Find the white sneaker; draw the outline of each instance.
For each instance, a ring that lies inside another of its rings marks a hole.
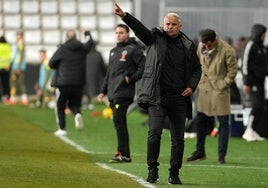
[[[66,130],[58,129],[54,134],[57,136],[66,136],[67,135],[67,131]]]
[[[242,136],[242,138],[249,142],[256,141],[257,141],[257,139],[256,135],[255,135],[253,130],[248,128],[247,130],[246,128],[246,130]]]
[[[189,138],[194,139],[192,138],[196,138],[197,134],[198,133],[191,132],[193,133],[189,133]]]
[[[264,141],[265,139],[265,138],[260,136],[257,132],[253,130],[253,134],[257,141]]]
[[[88,104],[87,108],[89,109],[87,110],[94,110],[94,108],[95,108],[93,104]]]
[[[186,132],[185,131],[184,136],[185,140],[186,138],[190,138],[190,133]]]
[[[84,126],[83,121],[83,119],[80,113],[77,113],[75,116],[75,126],[77,130],[81,130]]]
[[[196,133],[190,132],[185,132],[184,134],[184,138],[191,138],[192,139],[196,137]]]

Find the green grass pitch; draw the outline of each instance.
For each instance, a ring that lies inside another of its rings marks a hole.
[[[111,164],[107,161],[116,153],[116,139],[115,132],[112,121],[101,116],[93,117],[91,111],[87,110],[83,110],[83,115],[85,127],[82,131],[75,131],[73,116],[67,114],[67,124],[68,138],[86,149],[87,153],[80,152],[73,147],[63,142],[53,134],[57,127],[55,121],[54,110],[43,108],[31,108],[17,105],[15,106],[6,106],[0,103],[0,187],[96,187],[143,187],[142,185],[133,180],[129,177],[100,167],[96,164],[104,164],[111,168],[126,172],[146,181],[147,174],[146,153],[147,127],[141,124],[147,120],[147,116],[135,110],[128,115],[128,124],[132,157],[132,163],[126,164]],[[248,143],[240,138],[230,137],[228,154],[226,158],[226,164],[222,165],[217,163],[217,138],[212,138],[208,136],[206,143],[207,160],[188,163],[185,159],[192,153],[195,148],[195,139],[186,139],[183,166],[180,173],[180,177],[183,183],[180,187],[191,188],[268,188],[268,141]],[[170,150],[170,139],[168,131],[164,131],[162,136],[161,145],[161,151],[159,159],[160,167],[159,173],[160,181],[152,186],[160,188],[172,187],[167,184]],[[96,103],[96,109],[100,111],[106,107]]]

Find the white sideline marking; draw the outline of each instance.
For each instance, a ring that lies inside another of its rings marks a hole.
[[[151,184],[136,176],[135,176],[132,174],[116,169],[112,168],[105,164],[101,163],[96,163],[96,164],[105,169],[116,172],[120,174],[121,174],[125,175],[129,177],[135,181],[139,183],[143,186],[147,188],[154,188],[156,187]]]
[[[153,185],[134,175],[120,170],[112,168],[105,164],[101,163],[95,163],[99,166],[105,169],[113,171],[117,173],[125,175],[129,177],[136,182],[140,183],[143,186],[147,188],[155,188],[157,187]],[[264,167],[245,166],[224,165],[211,165],[189,164],[185,164],[182,166],[189,167],[195,167],[216,168],[224,168],[243,169],[262,170],[268,170],[268,168]],[[69,137],[63,136],[55,136],[59,138],[67,144],[71,145],[79,151],[90,154],[94,154],[97,152],[90,151],[81,146],[68,138]],[[167,164],[162,164],[162,166],[165,166],[169,164]]]
[[[244,169],[259,170],[268,170],[268,168],[264,167],[256,167],[252,166],[254,167],[248,166],[242,166],[226,165],[203,165],[197,164],[189,165],[191,164],[187,164],[182,166],[195,167],[199,167],[214,168],[225,168],[240,169]]]
[[[268,170],[268,168],[267,167],[263,167],[249,166],[230,165],[226,164],[222,165],[220,164],[216,165],[212,165],[196,164],[197,163],[193,164],[185,164],[184,162],[183,167],[197,167],[204,168],[202,167],[207,168],[224,168],[239,169],[244,169],[259,170]],[[169,164],[161,164],[161,166],[169,166]]]
[[[83,147],[79,145],[73,141],[68,138],[69,137],[63,136],[55,136],[59,138],[67,144],[68,144],[74,147],[79,151],[83,152],[84,153],[91,153]]]
[[[129,177],[136,182],[147,188],[156,188],[156,187],[140,178],[132,174],[128,173],[127,172],[112,168],[105,164],[101,163],[95,163],[99,166],[104,169],[105,169],[116,172],[117,173],[125,175]],[[81,146],[67,137],[65,136],[55,136],[59,138],[64,142],[72,146],[78,150],[84,153],[95,153],[89,151],[82,146]]]

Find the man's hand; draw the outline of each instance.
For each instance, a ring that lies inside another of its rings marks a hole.
[[[97,96],[97,99],[100,103],[103,102],[104,95],[105,94],[101,93]]]
[[[127,76],[125,76],[125,81],[128,85],[129,83],[129,77]]]
[[[113,13],[116,15],[120,16],[122,18],[126,15],[124,11],[121,9],[117,3],[115,3],[115,7]]]
[[[249,94],[251,90],[249,86],[245,85],[244,85],[242,89],[244,94]]]
[[[186,96],[184,97],[189,96],[191,95],[193,91],[192,88],[188,87],[186,88],[185,89],[182,93],[182,96]]]

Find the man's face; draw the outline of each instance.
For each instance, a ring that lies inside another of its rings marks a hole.
[[[117,27],[115,31],[116,37],[117,44],[118,43],[125,41],[127,38],[128,40],[129,34],[126,30],[125,28],[121,27]]]
[[[210,41],[205,42],[207,43],[202,43],[207,51],[211,50],[216,47],[217,43],[217,40],[213,41],[214,42]]]
[[[266,33],[263,33],[261,36],[261,41],[265,41]]]
[[[176,16],[166,16],[164,20],[164,24],[163,28],[165,32],[166,32],[168,36],[173,37],[173,38],[178,36],[180,29],[181,31],[182,25],[179,20]]]
[[[16,34],[16,40],[18,41],[22,40],[23,36],[20,34]]]
[[[46,57],[46,54],[43,52],[39,52],[41,61],[44,61]]]

